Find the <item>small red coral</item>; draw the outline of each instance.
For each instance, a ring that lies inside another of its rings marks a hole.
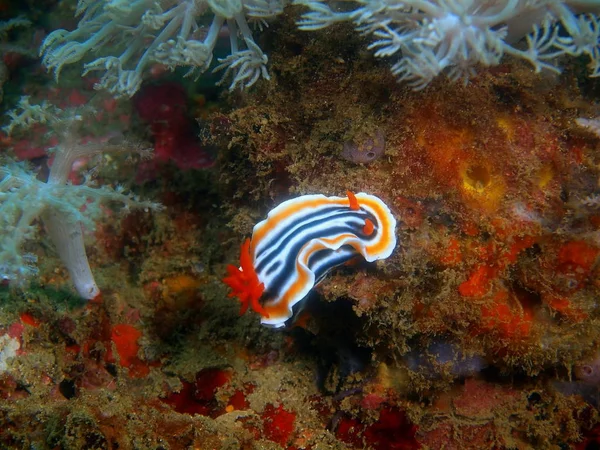
[[[371,447],[377,450],[407,450],[420,448],[420,444],[416,441],[415,436],[417,427],[408,421],[404,412],[395,408],[385,408],[380,411],[379,421],[373,424],[366,429],[364,434],[367,442]]]
[[[226,410],[228,412],[235,410],[244,410],[249,408],[249,403],[244,392],[240,390],[236,390],[233,395],[229,399],[228,404]]]
[[[366,426],[356,419],[345,417],[341,419],[336,431],[336,436],[346,443],[359,448],[367,447],[376,450],[406,450],[419,449],[421,446],[415,437],[418,428],[408,420],[404,411],[397,408],[387,407],[383,407],[380,412],[379,419],[376,423]]]
[[[232,374],[231,370],[225,370],[214,368],[208,368],[200,371],[196,377],[196,385],[195,398],[199,401],[211,401],[215,399],[216,390],[226,384],[231,380]]]
[[[336,431],[336,436],[341,440],[347,444],[351,445],[355,447],[362,447],[362,442],[361,433],[365,427],[357,420],[352,418],[344,417],[340,421]]]
[[[26,312],[20,314],[20,318],[23,323],[33,327],[38,328],[41,324],[41,322],[31,314]]]
[[[183,381],[181,391],[171,394],[162,401],[171,406],[176,412],[183,414],[188,414],[192,415],[197,414],[208,416],[211,409],[204,404],[197,401],[194,397],[194,385],[195,384]]]
[[[294,429],[294,425],[296,414],[285,410],[281,404],[276,408],[271,404],[267,404],[262,415],[264,427],[264,437],[269,440],[277,443],[285,447],[287,444]]]
[[[133,378],[141,378],[149,374],[149,368],[147,364],[139,359],[137,355],[140,347],[137,340],[142,336],[142,333],[132,325],[124,324],[119,324],[112,327],[111,339],[115,346],[119,355],[121,366],[129,368],[129,376]]]
[[[186,381],[181,382],[183,386],[180,392],[172,393],[162,401],[170,405],[178,412],[192,415],[197,414],[213,417],[217,417],[225,412],[219,405],[215,396],[218,388],[224,386],[231,381],[232,374],[231,370],[226,370],[215,368],[206,368],[197,373],[195,382],[191,383]]]
[[[181,85],[174,83],[164,83],[145,86],[134,98],[134,104],[140,118],[149,124],[154,140],[154,161],[145,162],[140,169],[142,173],[137,175],[139,179],[154,178],[159,163],[170,161],[181,170],[199,169],[213,166],[213,161],[206,149],[201,147],[195,127],[195,121],[188,113],[188,99],[185,90]]]

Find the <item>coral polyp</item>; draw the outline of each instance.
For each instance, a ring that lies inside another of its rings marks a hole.
[[[480,193],[490,186],[492,179],[489,168],[484,165],[476,164],[468,167],[465,171],[463,175],[463,185],[465,188],[473,190]]]

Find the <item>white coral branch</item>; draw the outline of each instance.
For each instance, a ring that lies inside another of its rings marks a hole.
[[[25,165],[12,162],[0,167],[0,277],[19,283],[36,273],[35,256],[22,253],[24,241],[37,237],[36,219],[41,218],[64,264],[68,270],[77,291],[81,297],[88,299],[95,297],[99,292],[87,259],[83,238],[83,228],[94,229],[96,220],[102,215],[101,203],[117,203],[124,210],[139,208],[156,210],[162,208],[159,204],[141,200],[120,187],[113,189],[106,187],[94,188],[88,185],[74,185],[66,183],[74,161],[80,158],[93,156],[101,153],[138,150],[144,151],[141,145],[132,145],[125,141],[117,143],[92,142],[81,144],[78,136],[73,134],[73,119],[77,114],[46,105],[42,108],[36,108],[25,99],[23,105],[34,114],[14,116],[26,126],[44,120],[55,130],[59,142],[54,151],[54,159],[47,182],[40,181]],[[51,111],[50,118],[45,114]]]
[[[63,67],[79,61],[90,54],[97,58],[84,66],[84,74],[94,71],[101,72],[101,78],[95,87],[109,90],[116,95],[132,96],[140,87],[147,69],[154,63],[162,64],[172,70],[179,66],[189,67],[191,72],[202,73],[209,69],[221,27],[227,22],[230,30],[231,57],[220,61],[227,75],[233,74],[234,82],[231,87],[250,87],[261,75],[265,79],[267,57],[258,47],[247,24],[247,18],[266,26],[266,20],[281,13],[288,0],[182,0],[174,2],[170,0],[110,0],[79,0],[77,12],[83,17],[74,31],[56,30],[47,37],[41,48],[43,63],[58,78]],[[212,21],[206,21],[206,15],[212,15]]]

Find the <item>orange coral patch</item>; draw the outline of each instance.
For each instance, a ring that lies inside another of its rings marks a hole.
[[[119,324],[112,327],[111,340],[115,345],[122,366],[129,368],[129,376],[135,378],[140,378],[145,376],[149,373],[149,369],[148,365],[139,359],[137,355],[140,347],[138,341],[142,334],[138,329],[131,325],[125,324]]]
[[[126,324],[119,324],[112,327],[111,340],[115,343],[120,359],[121,366],[129,367],[137,356],[139,348],[137,341],[143,334],[133,326]]]
[[[495,271],[493,268],[486,265],[482,265],[477,268],[466,281],[460,284],[458,288],[460,294],[465,297],[474,297],[476,298],[484,296],[489,290],[491,286],[491,280],[495,275]]]
[[[40,326],[40,321],[34,317],[34,316],[29,313],[21,313],[20,318],[23,323],[31,326],[36,328]]]
[[[461,227],[461,231],[468,236],[474,237],[478,235],[479,234],[479,230],[478,226],[475,222],[466,220],[466,221],[461,222],[460,227]]]
[[[190,275],[186,274],[180,274],[166,279],[164,283],[166,287],[169,294],[187,294],[195,292],[202,284],[200,280]]]
[[[509,251],[505,256],[506,260],[510,263],[515,263],[519,254],[524,250],[532,246],[537,242],[537,238],[532,236],[516,237]]]
[[[447,247],[440,261],[443,264],[447,266],[454,266],[458,264],[462,261],[462,255],[459,241],[456,237],[451,237]]]
[[[481,327],[483,331],[495,331],[501,338],[514,339],[523,338],[529,336],[533,322],[533,315],[529,308],[523,307],[522,311],[515,311],[509,306],[508,301],[509,294],[505,290],[496,294],[492,303],[481,308],[481,314],[482,318]]]
[[[583,241],[573,241],[567,243],[559,250],[558,261],[561,268],[567,271],[580,269],[579,270],[588,273],[600,253],[599,249],[589,245]]]
[[[546,304],[553,310],[561,314],[565,318],[573,322],[578,323],[582,322],[588,316],[585,312],[573,305],[569,299],[562,297],[554,297],[550,296],[545,299]]]

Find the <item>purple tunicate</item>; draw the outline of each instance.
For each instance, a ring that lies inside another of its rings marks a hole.
[[[574,371],[576,378],[586,383],[600,385],[600,354],[596,354],[595,358],[589,360],[575,366],[575,370]]]
[[[598,408],[600,397],[600,392],[597,385],[579,381],[553,381],[552,384],[555,389],[566,396],[572,396],[574,395],[582,397],[585,401]]]
[[[416,349],[403,356],[407,366],[410,370],[423,373],[427,377],[433,379],[439,377],[439,366],[446,366],[451,374],[456,377],[463,378],[475,375],[487,366],[487,362],[481,357],[476,355],[472,356],[466,356],[458,345],[443,341],[433,341],[424,352]]]
[[[342,157],[346,160],[355,163],[369,164],[383,155],[385,150],[385,138],[383,132],[379,129],[375,131],[374,136],[370,136],[363,140],[358,144],[354,141],[346,141],[343,146]]]

